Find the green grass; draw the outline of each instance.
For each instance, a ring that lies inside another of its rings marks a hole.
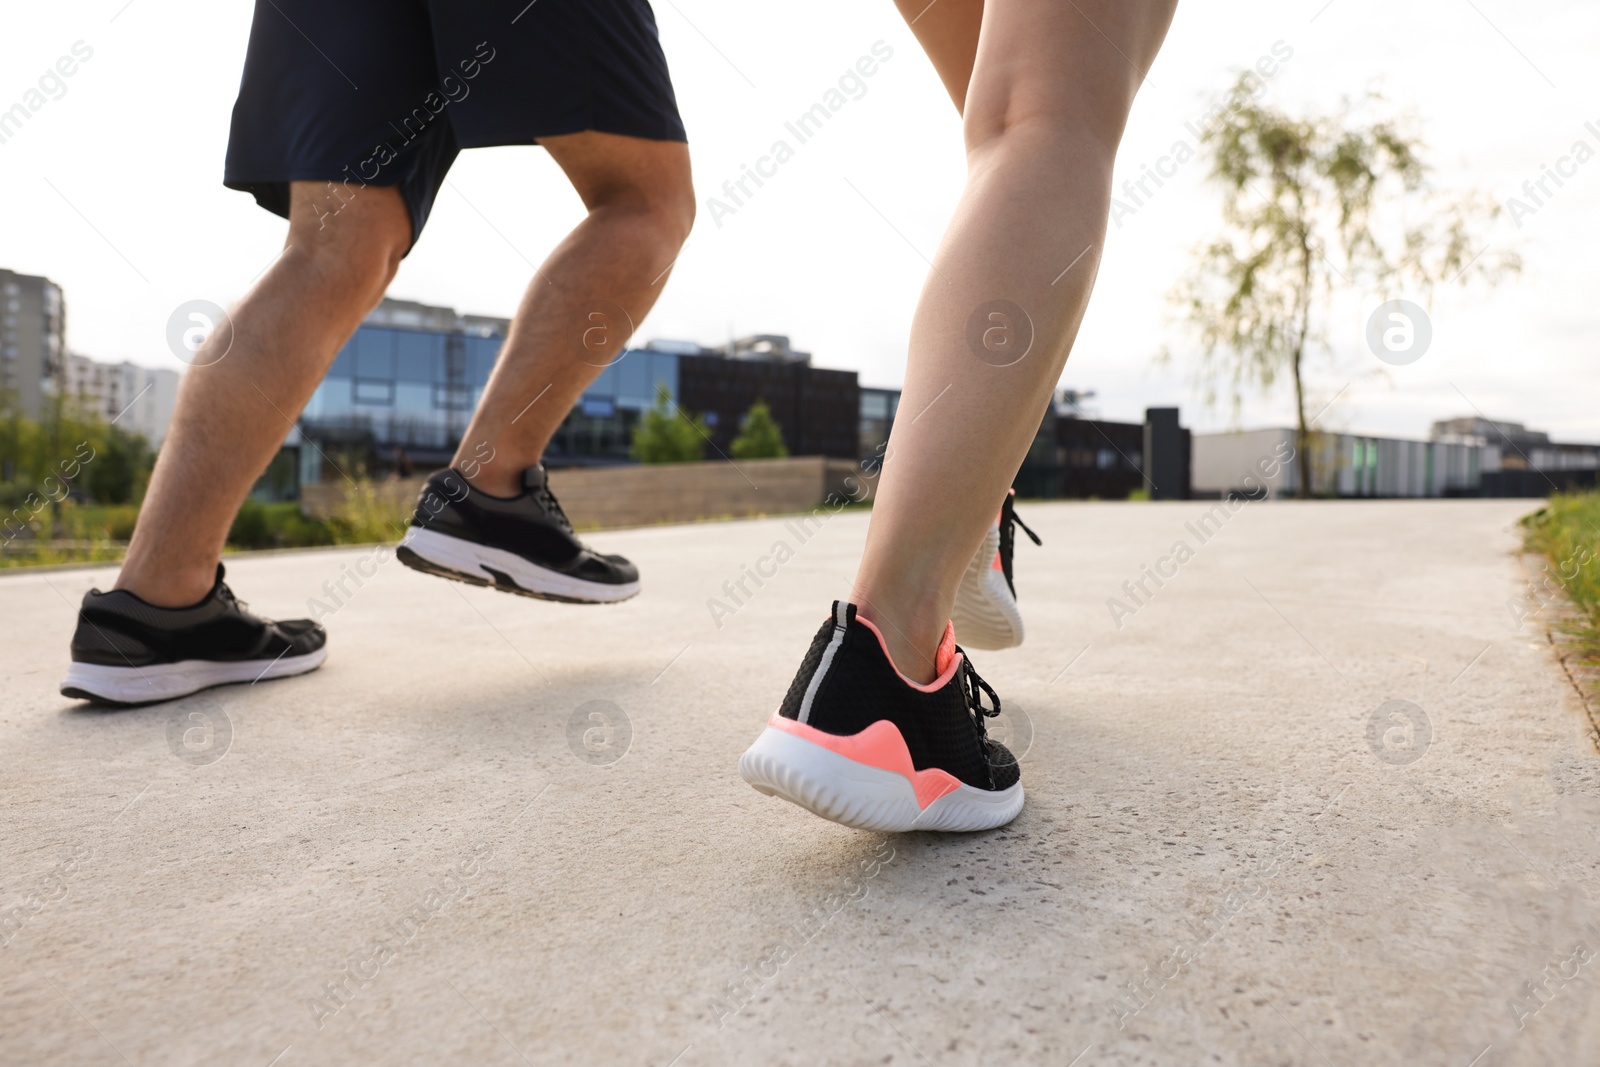
[[[1546,558],[1549,577],[1562,586],[1588,619],[1572,629],[1583,645],[1589,661],[1600,661],[1600,492],[1552,495],[1546,506],[1522,519],[1526,548]]]
[[[44,536],[51,528],[52,514],[50,509],[43,510],[28,526],[35,532],[33,537],[21,537],[0,543],[0,569],[119,560],[123,556],[138,510],[134,505],[80,505],[64,500],[59,511],[59,537]]]
[[[114,561],[121,560],[126,548],[125,543],[109,541],[22,541],[18,540],[0,547],[0,569]]]
[[[263,549],[319,546],[337,543],[328,523],[302,516],[297,502],[267,503],[247,499],[230,528],[227,540],[231,547],[245,549]]]
[[[296,502],[270,503],[247,500],[230,528],[227,545],[236,551],[398,541],[410,520],[411,505],[387,504],[372,483],[363,481],[350,491],[334,515],[325,521],[302,516]],[[60,507],[59,536],[51,537],[51,512],[43,511],[31,525],[35,536],[0,543],[0,569],[121,560],[139,512],[136,505],[82,505],[66,501]]]
[[[353,544],[397,541],[404,535],[411,518],[414,506],[414,500],[388,502],[377,490],[376,483],[361,478],[347,493],[327,524],[336,544]]]

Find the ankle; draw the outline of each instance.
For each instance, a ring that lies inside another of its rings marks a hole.
[[[141,561],[125,560],[112,589],[127,591],[153,606],[168,608],[186,607],[198,603],[210,592],[216,580],[216,562],[206,565],[157,568]]]
[[[872,623],[882,635],[892,664],[904,676],[919,684],[927,684],[938,676],[936,662],[938,649],[949,621],[949,612],[940,606],[938,598],[921,595],[908,600],[896,600],[886,595],[870,594],[870,600],[859,591],[851,598],[857,605],[857,616]]]
[[[518,496],[523,492],[522,474],[524,467],[513,464],[490,464],[479,462],[460,462],[454,459],[451,464],[466,480],[473,489],[491,496],[504,498]]]

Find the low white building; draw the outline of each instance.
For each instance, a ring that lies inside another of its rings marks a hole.
[[[1477,440],[1453,441],[1419,441],[1352,434],[1312,432],[1310,444],[1311,493],[1344,497],[1435,497],[1477,493],[1482,474],[1500,469],[1500,450]],[[1231,495],[1290,497],[1299,494],[1300,466],[1292,428],[1192,435],[1191,490],[1196,497],[1227,497]]]
[[[117,364],[105,363],[78,354],[68,354],[62,391],[85,415],[94,415],[124,430],[143,435],[153,448],[160,445],[172,416],[180,376],[174,370],[147,367],[125,361]]]

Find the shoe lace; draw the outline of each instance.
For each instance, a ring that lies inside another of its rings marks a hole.
[[[248,604],[238,598],[226,583],[219,583],[217,590],[217,597],[233,603],[241,612],[248,611]]]
[[[573,532],[573,527],[556,497],[545,482],[533,490],[533,496],[547,514],[556,519],[569,533]]]
[[[1015,539],[1015,527],[1020,527],[1036,545],[1042,545],[1042,539],[1017,516],[1014,506],[1014,497],[1008,493],[1002,506],[999,524],[999,551],[1003,574],[1015,597],[1015,592],[1013,576],[1013,558]]]
[[[966,652],[957,645],[957,651],[962,657],[962,689],[978,734],[978,738],[992,782],[994,762],[991,753],[991,742],[986,732],[985,719],[999,717],[1002,710],[1001,700],[995,690],[979,675]],[[982,699],[986,693],[991,706],[985,706]]]

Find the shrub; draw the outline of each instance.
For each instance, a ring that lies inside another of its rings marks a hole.
[[[782,458],[789,454],[783,439],[781,427],[773,418],[765,400],[757,400],[742,419],[739,435],[731,442],[730,451],[734,459]]]
[[[257,549],[319,546],[337,543],[334,532],[326,523],[302,516],[296,502],[267,503],[247,498],[229,531],[228,544],[234,548]]]
[[[702,415],[692,418],[673,402],[665,385],[658,384],[655,403],[644,415],[634,432],[629,455],[642,463],[681,463],[701,460],[710,437],[709,428]]]
[[[403,537],[412,513],[412,503],[379,491],[378,484],[365,478],[358,478],[355,485],[347,490],[328,523],[335,543],[363,543],[395,541]]]

